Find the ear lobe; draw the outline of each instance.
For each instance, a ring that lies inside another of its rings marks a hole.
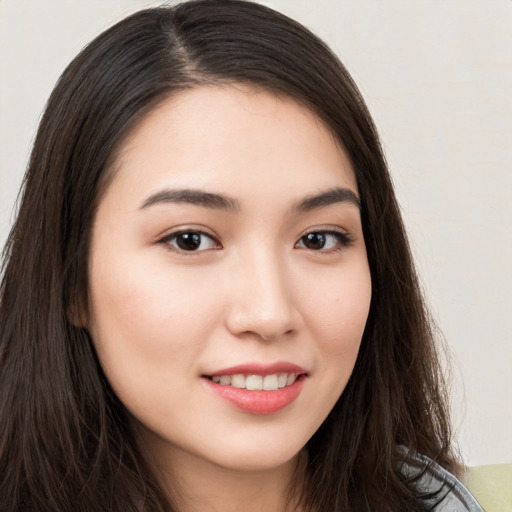
[[[76,301],[72,301],[67,308],[66,315],[68,319],[75,327],[80,328],[85,328],[87,325],[87,316],[85,312],[85,308],[84,308]]]

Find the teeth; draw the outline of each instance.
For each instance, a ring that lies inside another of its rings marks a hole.
[[[296,379],[297,377],[295,373],[294,373],[287,375],[287,384],[288,386],[292,384]]]
[[[278,376],[276,375],[268,375],[263,378],[263,390],[274,390],[278,389]]]
[[[220,379],[220,384],[225,385],[231,385],[231,376],[221,376]]]
[[[237,375],[232,376],[231,380],[231,384],[233,387],[242,388],[246,388],[246,379],[244,375],[239,374]]]
[[[251,390],[262,390],[263,382],[263,377],[258,375],[250,375],[246,377],[246,389]]]
[[[238,374],[234,375],[216,376],[211,377],[211,380],[216,383],[223,385],[229,385],[240,389],[273,391],[293,384],[297,378],[297,374],[293,373],[288,374],[282,373],[263,376],[259,375],[247,375]]]

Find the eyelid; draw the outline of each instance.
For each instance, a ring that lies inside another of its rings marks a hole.
[[[355,241],[355,238],[349,230],[340,226],[336,225],[331,225],[327,224],[327,225],[321,224],[323,225],[313,226],[306,229],[300,234],[299,239],[311,233],[320,233],[339,234],[352,240]]]

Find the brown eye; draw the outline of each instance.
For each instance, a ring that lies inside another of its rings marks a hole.
[[[326,243],[326,235],[323,233],[309,233],[301,238],[303,245],[307,248],[313,250],[319,250],[323,249]]]
[[[199,252],[211,249],[219,248],[219,244],[210,236],[205,233],[198,231],[181,231],[183,232],[174,233],[164,239],[163,242],[167,244],[172,248],[179,251],[192,252]]]
[[[334,231],[318,231],[314,232],[311,232],[301,237],[295,246],[315,251],[333,251],[348,246],[352,243],[352,239],[347,235],[343,233]]]
[[[200,247],[201,243],[201,236],[197,233],[183,233],[176,236],[176,244],[180,249],[190,251],[195,251]]]

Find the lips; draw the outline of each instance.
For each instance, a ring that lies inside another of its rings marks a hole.
[[[216,395],[232,404],[236,408],[245,412],[257,415],[265,415],[277,413],[285,408],[298,398],[302,389],[307,373],[305,369],[292,363],[279,362],[269,365],[263,365],[255,364],[235,366],[218,370],[202,376],[208,389]]]

